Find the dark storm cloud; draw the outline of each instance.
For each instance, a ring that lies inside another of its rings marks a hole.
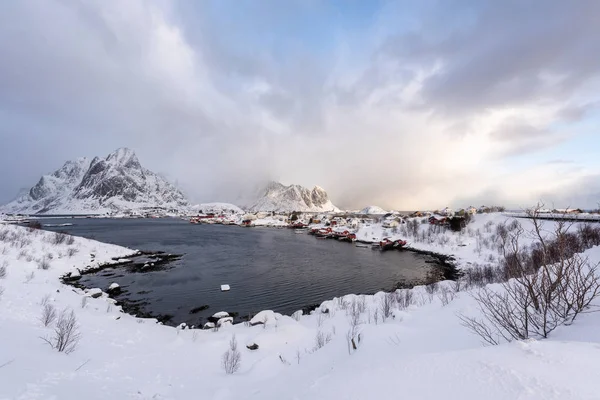
[[[479,108],[526,102],[539,99],[571,94],[592,78],[598,77],[600,70],[600,41],[592,39],[600,34],[597,17],[600,13],[600,3],[592,0],[584,0],[576,3],[557,1],[506,1],[502,2],[488,1],[476,2],[454,1],[439,3],[437,9],[419,20],[418,30],[388,38],[383,48],[387,55],[407,64],[441,62],[441,72],[432,76],[425,84],[424,93],[428,104],[449,112],[463,111],[468,112]]]

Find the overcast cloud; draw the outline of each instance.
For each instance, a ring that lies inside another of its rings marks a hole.
[[[69,159],[106,154],[122,145],[134,149],[143,164],[177,183],[193,201],[231,201],[267,179],[326,188],[335,205],[358,208],[370,204],[399,209],[504,203],[511,207],[525,206],[540,199],[561,206],[596,207],[600,199],[600,117],[600,3],[596,1],[419,1],[381,2],[279,1],[141,1],[24,0],[0,2],[0,169],[0,202],[5,202]]]

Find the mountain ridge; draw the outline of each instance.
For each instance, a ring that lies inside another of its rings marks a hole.
[[[316,186],[311,190],[300,185],[294,184],[287,186],[275,181],[270,181],[265,186],[260,197],[253,202],[247,209],[252,212],[291,212],[295,211],[306,212],[320,212],[337,211],[339,210],[330,200],[327,193],[323,188]]]
[[[133,150],[126,148],[119,148],[104,158],[95,157],[91,160],[84,157],[68,161],[60,168],[52,173],[43,176],[30,190],[11,202],[1,207],[0,211],[7,213],[39,214],[115,213],[137,211],[150,208],[161,208],[167,210],[179,210],[188,207],[188,201],[182,193],[165,179],[142,166]]]

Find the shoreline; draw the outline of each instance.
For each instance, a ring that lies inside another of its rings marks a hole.
[[[180,259],[185,255],[169,254],[163,251],[143,251],[137,250],[125,257],[112,257],[112,261],[94,266],[89,265],[84,268],[76,268],[79,277],[72,279],[70,271],[59,278],[60,283],[86,291],[97,287],[83,285],[80,281],[81,276],[95,274],[109,268],[127,268],[129,273],[137,272],[141,273],[155,271],[159,269],[169,269],[169,264]],[[399,289],[411,289],[417,286],[448,280],[455,280],[461,275],[456,265],[456,261],[453,255],[439,253],[432,251],[422,250],[407,246],[398,252],[407,251],[426,256],[427,270],[424,277],[420,279],[390,282],[389,286],[380,288],[380,290],[372,292],[359,292],[351,294],[372,296],[379,292],[389,293]],[[133,299],[120,298],[124,293],[120,291],[112,292],[104,288],[100,288],[116,305],[121,307],[123,312],[135,317],[153,319],[167,326],[176,327],[183,322],[172,322],[174,315],[156,313],[143,309],[151,303],[145,299],[131,300]],[[255,315],[264,310],[258,309],[248,315],[241,315],[233,310],[226,310],[234,319],[235,324],[247,322]],[[325,299],[319,303],[310,303],[299,308],[305,314],[309,313],[320,306],[324,302],[332,299]],[[201,329],[203,324],[210,321],[210,317],[199,317],[202,318],[196,328]],[[149,266],[148,264],[150,259],[156,259]],[[350,294],[343,294],[337,297],[343,297]],[[145,256],[143,260],[135,259]]]

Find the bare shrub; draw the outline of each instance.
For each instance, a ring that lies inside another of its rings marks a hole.
[[[51,295],[49,294],[45,294],[40,301],[40,305],[43,306],[44,306],[49,303],[50,299],[51,299]]]
[[[327,344],[332,340],[332,336],[328,333],[326,336],[322,331],[318,331],[315,337],[315,344],[314,349],[315,351],[323,347]]]
[[[50,269],[51,265],[49,259],[46,257],[44,257],[40,260],[38,260],[38,269],[46,270]]]
[[[81,308],[83,309],[85,308],[87,304],[88,298],[87,296],[82,296],[81,301]]]
[[[30,221],[27,225],[27,227],[29,231],[38,230],[42,228],[42,224],[38,221]]]
[[[29,283],[30,281],[34,279],[35,275],[35,273],[33,270],[31,273],[27,274],[25,279],[25,283]]]
[[[426,285],[425,286],[426,293],[430,295],[430,297],[434,295],[438,290],[439,285],[438,284],[437,282],[433,282]]]
[[[444,286],[439,290],[438,297],[443,305],[441,306],[445,306],[448,304],[452,301],[453,301],[456,295],[456,292],[452,290],[445,286]]]
[[[20,260],[24,258],[27,258],[29,255],[28,251],[26,249],[22,249],[18,254],[17,259]]]
[[[395,298],[394,293],[384,293],[384,295],[380,300],[380,307],[381,313],[383,320],[389,318],[392,314]]]
[[[222,359],[222,366],[226,373],[227,374],[232,374],[238,371],[241,365],[241,354],[237,348],[237,341],[235,335],[233,335],[229,343],[229,349],[223,354]]]
[[[51,236],[50,240],[49,240],[51,244],[58,245],[64,244],[66,242],[68,235],[63,232],[55,232],[54,235]]]
[[[414,304],[413,299],[413,294],[412,290],[408,289],[404,289],[396,292],[396,302],[399,308],[403,310],[407,308],[411,305]]]
[[[317,325],[320,329],[321,328],[324,322],[325,318],[325,314],[321,313],[317,315]]]
[[[42,314],[40,318],[41,323],[46,327],[50,326],[56,319],[57,315],[57,313],[55,307],[50,303],[46,302],[43,306],[42,310]]]
[[[461,279],[457,279],[454,283],[452,287],[455,292],[457,293],[464,289],[464,281]]]
[[[60,314],[54,328],[54,335],[49,338],[41,338],[55,350],[69,354],[75,350],[78,344],[80,337],[79,328],[76,316],[73,310],[65,308]]]
[[[67,239],[66,237],[65,244],[68,246],[74,245],[75,239],[72,235],[68,235],[67,233]]]
[[[0,288],[0,300],[1,298],[4,293],[4,289],[1,285]]]
[[[358,312],[361,314],[365,312],[366,308],[366,296],[364,295],[360,295],[359,299],[357,302]]]
[[[7,267],[8,263],[5,261],[4,260],[0,266],[0,279],[2,279],[6,278],[7,274]]]
[[[69,247],[67,250],[67,255],[69,258],[75,256],[79,251],[80,250],[74,247]]]
[[[529,250],[520,247],[520,240],[523,230],[520,226],[508,227],[509,233],[502,250],[503,256],[502,265],[505,281],[502,285],[502,290],[497,292],[486,288],[472,294],[479,306],[483,319],[460,316],[462,324],[490,344],[497,344],[503,339],[507,341],[526,339],[532,337],[546,337],[560,325],[572,323],[579,314],[588,311],[593,300],[600,296],[600,278],[598,274],[599,264],[592,265],[587,258],[576,253],[585,250],[578,236],[568,232],[570,227],[565,221],[556,221],[551,235],[544,229],[538,215],[543,205],[539,205],[528,213],[533,223],[532,235],[537,239],[537,243]]]
[[[360,340],[359,325],[361,324],[360,317],[361,314],[358,306],[350,308],[352,309],[348,316],[350,328],[346,335],[348,344],[348,351],[350,355],[353,350],[357,350]]]

